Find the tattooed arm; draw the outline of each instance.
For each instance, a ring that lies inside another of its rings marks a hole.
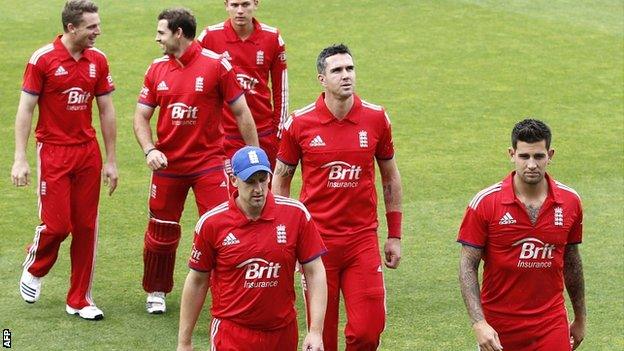
[[[276,160],[276,165],[275,169],[273,173],[272,186],[272,192],[277,195],[288,197],[290,196],[290,185],[296,169],[296,166],[287,165],[279,160]]]
[[[497,333],[485,320],[483,313],[480,296],[480,289],[478,279],[478,270],[482,255],[482,249],[464,245],[462,245],[460,261],[459,278],[462,296],[469,315],[476,338],[481,350],[488,351],[503,350]]]
[[[574,320],[570,326],[570,335],[573,339],[573,349],[577,348],[583,340],[585,335],[586,310],[585,299],[584,278],[581,257],[577,244],[566,245],[564,256],[564,275],[565,285],[572,304],[575,316]]]
[[[395,219],[395,223],[388,226],[388,235],[393,237],[388,237],[384,247],[385,265],[389,268],[394,269],[398,268],[401,257],[401,241],[400,239],[401,225],[400,221],[402,208],[402,187],[400,174],[395,159],[387,160],[378,160],[381,177],[386,214],[392,213],[400,219]],[[391,222],[391,217],[387,217],[389,222]],[[392,233],[393,230],[398,233]]]

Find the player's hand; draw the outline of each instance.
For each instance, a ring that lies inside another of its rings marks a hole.
[[[499,351],[504,349],[501,344],[497,333],[484,319],[473,324],[473,329],[475,333],[479,347],[481,351]]]
[[[322,351],[324,350],[323,346],[322,337],[321,333],[310,331],[306,336],[302,345],[302,351]]]
[[[150,151],[146,157],[146,162],[149,168],[153,171],[155,171],[163,169],[167,167],[168,165],[167,157],[160,151],[156,149],[155,149],[151,151]]]
[[[28,185],[29,181],[30,169],[27,160],[16,160],[12,167],[11,174],[12,182],[15,186],[19,187]]]
[[[117,168],[116,163],[112,162],[108,162],[104,164],[102,171],[102,176],[104,185],[108,186],[109,190],[108,193],[110,197],[115,190],[117,186],[119,177]]]
[[[396,269],[399,265],[401,257],[401,240],[396,238],[388,238],[384,246],[385,260],[384,259],[385,266],[391,269]]]
[[[581,319],[575,319],[570,325],[570,340],[573,350],[577,349],[583,340],[585,336],[585,321]]]

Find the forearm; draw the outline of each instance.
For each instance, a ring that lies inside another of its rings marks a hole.
[[[236,100],[230,104],[230,109],[234,115],[237,122],[238,128],[241,135],[246,144],[246,145],[259,146],[258,136],[255,123],[252,116],[251,112],[246,102],[245,96],[243,95]]]
[[[276,164],[273,176],[272,183],[272,192],[277,195],[288,197],[290,196],[290,189],[291,183],[296,167],[294,166],[287,165],[277,159]]]
[[[462,252],[460,262],[459,277],[461,292],[472,325],[473,324],[484,319],[484,318],[480,295],[480,289],[478,279],[478,268],[481,255],[480,250],[472,248],[462,247]]]
[[[316,264],[314,269],[304,268],[304,272],[308,291],[308,301],[310,322],[309,327],[309,332],[316,332],[322,335],[324,319],[327,305],[327,292],[326,275],[324,267],[318,258],[319,262]]]
[[[38,100],[38,97],[22,92],[21,94],[15,121],[15,161],[26,161],[26,155],[27,145],[29,137],[31,131],[32,119],[34,108]]]
[[[141,107],[137,107],[134,118],[133,122],[133,126],[134,132],[136,139],[144,153],[151,149],[155,147],[153,141],[152,132],[149,121],[151,114],[146,111],[140,111]]]
[[[204,278],[198,278],[196,272],[191,272],[187,277],[184,286],[180,306],[180,317],[179,324],[178,343],[190,345],[192,341],[192,336],[193,330],[201,312],[209,286],[207,273]]]
[[[584,277],[581,257],[578,249],[578,245],[568,245],[565,250],[564,263],[564,275],[565,285],[572,304],[576,320],[585,320],[587,312],[586,311],[585,296]]]
[[[100,116],[101,129],[106,153],[107,162],[112,163],[116,163],[116,121],[114,108],[110,110],[101,111]]]

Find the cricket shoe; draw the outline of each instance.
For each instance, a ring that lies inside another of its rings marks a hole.
[[[148,313],[153,314],[161,314],[166,311],[165,294],[164,292],[152,292],[148,293],[146,303],[146,309]]]
[[[103,319],[103,311],[98,308],[97,306],[93,305],[86,306],[80,309],[75,309],[66,304],[66,312],[71,315],[78,315],[82,318],[86,320],[91,320],[95,321]]]
[[[42,278],[36,277],[29,273],[27,269],[24,269],[20,281],[20,293],[23,299],[28,303],[34,303],[39,299],[41,290]]]

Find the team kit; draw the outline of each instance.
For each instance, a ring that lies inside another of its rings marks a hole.
[[[176,254],[182,234],[180,221],[188,193],[192,188],[199,215],[187,261],[189,271],[182,288],[177,350],[193,350],[192,334],[209,291],[211,295],[210,348],[216,350],[337,350],[341,295],[346,315],[344,350],[377,350],[387,321],[384,268],[397,269],[401,260],[402,186],[395,155],[391,121],[383,107],[366,101],[355,93],[356,72],[352,50],[340,43],[321,49],[316,61],[317,79],[322,92],[314,102],[289,114],[286,44],[279,30],[256,19],[260,0],[224,0],[227,18],[198,32],[195,16],[186,8],[169,8],[155,16],[156,42],[165,54],[148,64],[134,114],[133,131],[150,171],[148,214],[143,240],[143,285],[147,314],[167,313],[167,296],[173,289]],[[513,126],[509,156],[515,168],[505,179],[477,193],[467,206],[457,239],[461,247],[459,278],[461,291],[479,350],[574,350],[584,339],[586,314],[582,265],[578,246],[582,241],[582,208],[579,195],[545,171],[553,156],[551,129],[540,120],[527,118]],[[98,208],[102,176],[110,196],[117,188],[116,125],[112,94],[115,88],[106,55],[95,47],[101,23],[97,5],[88,0],[69,0],[62,11],[63,34],[33,53],[26,65],[15,125],[15,160],[11,173],[14,186],[28,186],[31,176],[26,152],[35,106],[39,111],[35,129],[39,220],[23,266],[18,288],[24,301],[34,304],[40,297],[43,279],[54,265],[61,243],[71,234],[71,272],[65,312],[87,320],[102,320],[105,313],[96,305],[91,292],[98,240]],[[296,276],[302,280],[307,322],[302,344],[299,340],[294,284]],[[383,246],[379,247],[376,182],[381,184],[387,228]],[[96,101],[105,153],[101,153],[92,122],[92,104]],[[301,164],[301,187],[299,200],[290,198],[291,182]],[[564,287],[568,292],[574,314],[571,322],[565,306]],[[483,261],[481,285],[478,272]],[[155,116],[155,132],[149,122]]]

